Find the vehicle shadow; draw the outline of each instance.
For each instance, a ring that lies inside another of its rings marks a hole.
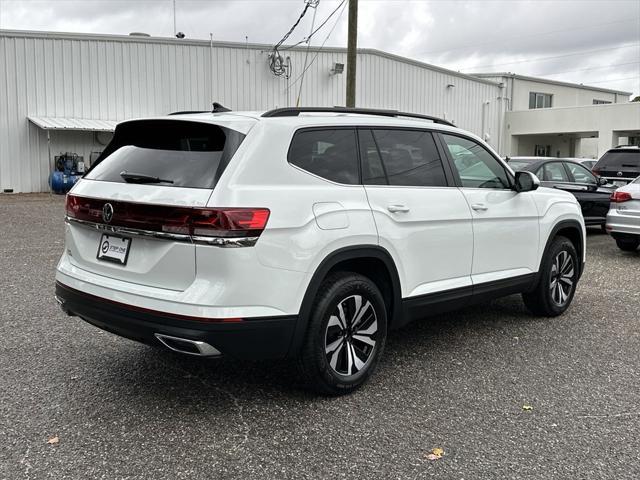
[[[130,388],[123,387],[133,395],[154,396],[178,396],[183,403],[188,397],[191,403],[207,398],[212,395],[233,398],[237,401],[285,399],[305,403],[322,399],[318,395],[305,389],[304,384],[299,377],[294,361],[285,360],[252,362],[227,358],[215,360],[186,356],[158,348],[145,347],[136,345],[137,349],[132,351],[132,355],[137,358],[114,356],[111,360],[115,369],[128,369],[133,375],[124,376],[123,382],[130,382]],[[512,327],[517,330],[518,325],[542,322],[547,320],[532,316],[525,309],[518,295],[462,309],[453,313],[433,316],[414,321],[400,329],[390,332],[382,361],[378,367],[380,374],[393,375],[394,369],[401,368],[394,360],[405,355],[428,355],[433,358],[440,356],[455,355],[457,349],[465,343],[467,337],[490,339],[497,331],[503,332]],[[131,370],[132,361],[144,364],[144,368]],[[149,384],[143,390],[139,386]],[[147,382],[150,377],[155,381]],[[365,389],[372,387],[365,385]]]

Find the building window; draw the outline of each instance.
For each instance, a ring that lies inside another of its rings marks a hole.
[[[611,104],[613,102],[606,100],[593,99],[593,105],[607,104]]]
[[[532,109],[544,108],[548,108],[552,107],[552,95],[543,93],[530,92],[529,97],[529,108]]]

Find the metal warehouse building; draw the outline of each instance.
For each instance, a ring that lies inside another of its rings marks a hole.
[[[309,60],[314,60],[300,83],[306,55],[306,46],[282,51],[289,75],[275,76],[269,68],[270,47],[266,45],[230,43],[165,38],[12,31],[0,31],[0,189],[21,192],[47,191],[53,158],[62,152],[73,152],[83,157],[86,163],[108,143],[116,123],[125,119],[166,114],[173,111],[209,109],[213,100],[235,110],[261,110],[295,105],[300,90],[300,105],[331,106],[345,104],[345,77],[333,65],[346,63],[346,49],[336,48],[310,49]],[[463,74],[375,50],[362,49],[358,51],[357,105],[361,107],[384,108],[437,115],[481,136],[503,154],[518,146],[507,134],[506,113],[511,107],[502,78],[481,78]],[[618,92],[613,101],[627,102],[629,92]]]

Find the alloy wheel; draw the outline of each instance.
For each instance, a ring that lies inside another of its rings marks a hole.
[[[352,295],[340,301],[330,316],[325,333],[325,353],[327,361],[333,371],[339,375],[346,376],[355,375],[366,367],[372,358],[376,347],[378,326],[378,319],[374,308],[370,301],[360,295]]]
[[[549,287],[551,298],[554,304],[558,306],[563,306],[568,300],[574,287],[574,273],[575,271],[573,257],[565,250],[561,250],[556,256],[552,265],[550,282]]]

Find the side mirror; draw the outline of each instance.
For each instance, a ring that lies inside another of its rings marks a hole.
[[[604,186],[608,184],[608,179],[607,179],[603,177],[597,177],[597,182],[598,186]]]
[[[537,176],[531,172],[527,171],[518,171],[515,175],[515,186],[514,188],[516,192],[521,192],[534,191],[540,186],[540,182]]]

